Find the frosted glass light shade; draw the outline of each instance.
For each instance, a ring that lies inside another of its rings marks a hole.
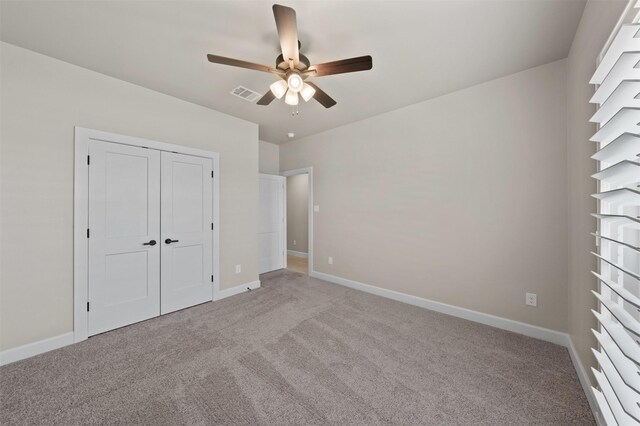
[[[287,90],[288,85],[286,81],[284,80],[280,80],[270,85],[270,89],[276,98],[280,99],[283,97]]]
[[[316,91],[313,87],[306,83],[304,83],[303,87],[300,93],[305,102],[310,101],[308,100],[312,98]]]
[[[285,101],[286,104],[294,106],[294,105],[298,105],[299,100],[298,99],[298,93],[290,90],[288,90],[286,94]]]
[[[303,81],[300,75],[299,75],[295,73],[291,73],[287,79],[289,90],[297,93],[298,92],[302,89],[303,85]]]

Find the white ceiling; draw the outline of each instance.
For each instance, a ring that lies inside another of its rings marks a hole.
[[[1,2],[1,40],[170,95],[260,124],[260,139],[276,143],[288,142],[286,133],[292,131],[299,138],[566,57],[584,7],[584,0],[368,1],[287,1],[282,4],[296,8],[302,51],[313,64],[369,54],[373,57],[373,71],[317,78],[313,80],[339,103],[328,111],[314,101],[300,104],[298,117],[291,117],[291,107],[277,100],[267,107],[255,105],[228,94],[239,84],[264,94],[275,79],[274,75],[208,63],[205,54],[210,53],[271,65],[280,51],[270,1],[21,1]]]

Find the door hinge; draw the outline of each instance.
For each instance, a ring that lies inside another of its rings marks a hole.
[[[214,277],[215,276],[211,275],[211,282],[214,282]]]
[[[214,224],[212,222],[211,224],[211,230],[215,229],[214,228]]]
[[[87,238],[90,238],[90,230],[91,229],[87,228]]]
[[[91,303],[87,302],[87,312],[91,311],[90,310],[90,304]]]
[[[211,171],[211,178],[214,178],[214,171]]]
[[[87,158],[87,165],[90,165],[90,155],[88,155]]]

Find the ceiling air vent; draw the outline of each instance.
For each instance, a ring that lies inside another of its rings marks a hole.
[[[262,95],[252,90],[242,86],[238,86],[230,92],[233,95],[243,99],[250,102],[253,102],[259,99]]]

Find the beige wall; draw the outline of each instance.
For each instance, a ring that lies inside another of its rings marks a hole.
[[[308,174],[301,174],[287,177],[287,249],[299,252],[308,253]]]
[[[567,331],[567,220],[566,197],[566,61],[562,60],[351,124],[280,146],[280,166],[283,170],[314,166],[314,204],[320,205],[320,213],[314,213],[314,269],[318,271],[405,293],[561,331]],[[525,292],[538,293],[538,308],[525,306]],[[334,265],[328,265],[327,256],[333,256]]]
[[[71,331],[73,322],[73,283],[72,278],[74,125],[220,152],[220,207],[221,289],[242,284],[258,279],[257,218],[258,129],[257,125],[7,44],[2,42],[1,53],[1,202],[0,349],[7,349]],[[242,264],[242,274],[235,274],[234,264]]]
[[[267,174],[279,174],[279,147],[278,145],[262,141],[259,141],[259,172]]]
[[[568,86],[567,91],[567,152],[569,249],[569,332],[585,369],[590,372],[590,367],[595,365],[595,360],[589,348],[595,347],[595,339],[589,329],[596,327],[596,322],[590,310],[596,307],[596,300],[589,291],[597,288],[596,280],[590,273],[597,265],[590,251],[595,251],[595,242],[590,233],[596,229],[596,220],[589,215],[596,211],[596,201],[589,195],[596,192],[596,181],[590,177],[596,170],[596,162],[589,158],[596,151],[596,145],[588,140],[596,131],[596,126],[588,121],[595,112],[595,106],[588,102],[594,92],[594,86],[587,84],[596,68],[597,58],[622,13],[627,1],[589,1],[586,6],[569,55],[567,65]]]

